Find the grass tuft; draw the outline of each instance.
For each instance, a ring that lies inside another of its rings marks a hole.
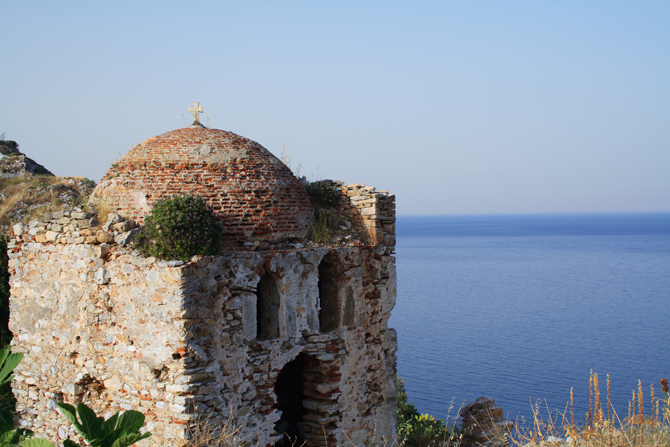
[[[240,436],[240,427],[236,425],[231,415],[225,421],[221,422],[221,420],[209,417],[198,418],[188,426],[188,439],[182,447],[243,447],[249,444],[246,439]]]

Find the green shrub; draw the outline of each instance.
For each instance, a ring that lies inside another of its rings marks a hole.
[[[396,376],[397,400],[397,414],[399,445],[406,447],[436,447],[447,446],[457,444],[459,439],[457,430],[453,427],[447,428],[444,419],[437,420],[429,414],[420,414],[413,404],[408,402],[408,395],[404,387],[404,381],[398,376]]]
[[[339,197],[339,192],[326,181],[318,181],[314,182],[310,182],[305,185],[305,188],[312,199],[315,203],[323,207],[332,207],[336,205]]]
[[[221,225],[216,221],[213,211],[209,209],[202,198],[186,195],[174,197],[157,202],[150,213],[145,219],[145,225],[143,230],[137,237],[137,248],[143,256],[153,256],[160,259],[176,259],[186,261],[193,255],[218,255],[223,231]]]

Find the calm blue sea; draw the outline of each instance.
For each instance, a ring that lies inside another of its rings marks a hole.
[[[610,377],[613,403],[620,416],[626,416],[631,395],[640,379],[648,397],[650,383],[660,395],[659,379],[670,376],[670,214],[621,214],[617,215],[565,215],[398,217],[397,226],[398,299],[389,325],[398,331],[398,373],[404,378],[411,402],[420,410],[444,419],[453,402],[452,418],[462,402],[472,402],[479,396],[492,397],[510,419],[531,417],[531,404],[539,401],[553,409],[564,410],[573,386],[575,395],[575,416],[583,418],[589,406],[589,370],[599,374],[603,392],[607,373]]]

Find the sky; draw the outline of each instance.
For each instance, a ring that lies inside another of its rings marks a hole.
[[[286,147],[293,169],[310,180],[333,179],[370,185],[395,194],[398,215],[439,214],[670,212],[670,1],[383,1],[292,2],[260,1],[230,2],[126,1],[100,2],[0,0],[0,134],[18,142],[22,151],[58,175],[87,177],[98,182],[114,161],[147,138],[191,124],[188,107],[198,100],[204,108],[203,124],[233,132],[260,143],[279,158]]]

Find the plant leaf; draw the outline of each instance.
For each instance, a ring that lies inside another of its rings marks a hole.
[[[84,437],[88,443],[92,445],[92,441],[99,440],[103,437],[101,430],[104,419],[96,416],[95,412],[83,403],[79,403],[77,407],[77,411],[81,424],[82,430],[84,434]]]
[[[105,436],[114,431],[117,427],[117,425],[119,417],[119,413],[118,410],[115,414],[105,421],[103,422],[102,426],[102,430]]]
[[[54,447],[54,444],[53,444],[49,441],[45,439],[37,438],[33,438],[31,439],[27,439],[23,441],[18,444],[22,447]]]
[[[130,410],[123,413],[119,419],[118,423],[118,427],[122,429],[128,433],[138,433],[145,420],[145,416],[141,412]]]
[[[124,430],[120,428],[116,428],[110,432],[105,435],[103,439],[101,439],[100,444],[100,446],[105,447],[111,447],[114,441],[125,434]]]
[[[115,441],[114,442],[111,447],[127,447],[143,439],[145,439],[151,436],[151,433],[146,433],[142,434],[138,433],[133,433],[126,435],[122,436]]]
[[[7,347],[0,349],[0,365],[2,365],[9,354],[11,350],[11,347],[7,346]]]
[[[78,427],[79,423],[77,419],[76,412],[74,406],[64,403],[57,403],[57,406],[61,409],[61,413],[76,427]]]
[[[10,430],[5,432],[0,435],[0,443],[4,444],[10,442],[14,436],[16,434],[17,430]]]
[[[12,380],[11,374],[14,369],[21,361],[23,357],[24,353],[14,353],[6,357],[4,364],[0,372],[0,386]]]
[[[3,411],[1,412],[0,413],[0,433],[3,433],[11,430],[14,429],[14,423],[12,414],[8,411]]]
[[[83,447],[69,439],[66,439],[63,443],[64,447]]]

